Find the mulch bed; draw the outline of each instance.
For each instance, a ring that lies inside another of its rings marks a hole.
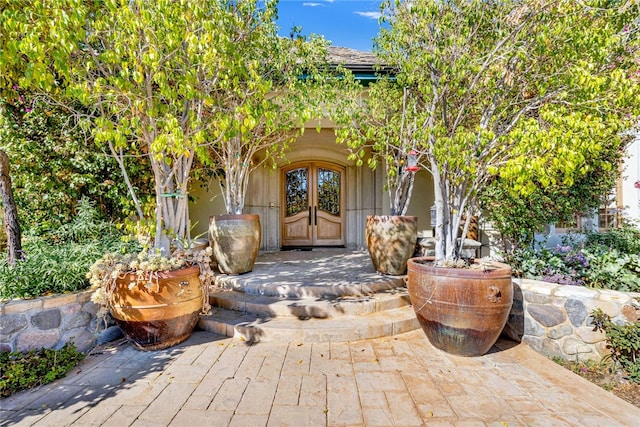
[[[622,399],[640,408],[640,384],[632,382],[626,379],[612,368],[610,364],[602,363],[585,363],[556,360],[557,363],[606,390],[611,392]]]

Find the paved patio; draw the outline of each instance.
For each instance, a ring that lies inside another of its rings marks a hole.
[[[232,328],[224,330],[229,337],[198,329],[186,342],[170,349],[153,352],[139,352],[121,339],[100,348],[60,381],[0,401],[0,426],[206,426],[531,426],[640,426],[640,410],[554,363],[522,344],[500,340],[487,355],[471,359],[449,355],[433,348],[421,331],[407,325],[406,330],[389,329],[387,336],[365,339],[345,339],[345,332],[335,329],[356,330],[359,323],[371,324],[395,311],[413,312],[400,288],[400,279],[377,275],[364,252],[329,249],[311,252],[279,252],[262,254],[252,274],[225,278],[228,288],[241,288],[254,294],[252,303],[242,300],[244,307],[253,306],[263,325],[294,325],[298,332],[292,336],[281,332],[252,343]],[[308,332],[314,328],[328,329],[320,335]],[[212,317],[221,316],[221,308]]]
[[[0,425],[35,426],[237,426],[638,426],[640,410],[530,350],[526,345],[501,340],[489,354],[475,358],[453,357],[433,348],[420,330],[393,337],[343,343],[257,343],[253,344],[197,330],[188,341],[171,349],[154,352],[138,352],[124,342],[113,343],[90,356],[64,379],[32,391],[27,391],[0,401]]]

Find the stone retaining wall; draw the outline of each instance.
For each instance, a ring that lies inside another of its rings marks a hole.
[[[116,339],[120,332],[118,327],[111,327],[98,331],[97,326],[96,315],[98,308],[90,299],[92,291],[86,291],[80,293],[51,296],[28,300],[16,300],[0,304],[0,351],[19,351],[23,352],[44,347],[59,349],[67,342],[73,341],[79,351],[87,351],[97,343]]]
[[[604,333],[595,331],[590,318],[590,311],[599,307],[617,323],[634,322],[640,320],[640,293],[629,293],[555,284],[525,279],[514,279],[514,302],[504,333],[509,338],[526,343],[535,350],[549,357],[557,356],[569,360],[599,360],[608,353]],[[117,325],[98,330],[96,318],[97,306],[90,301],[91,290],[75,294],[61,295],[28,300],[19,300],[0,304],[0,351],[25,351],[42,348],[59,348],[71,340],[80,351],[87,351],[96,344],[111,341],[122,336]]]
[[[590,314],[594,309],[599,308],[611,317],[614,322],[621,324],[638,321],[640,317],[640,293],[630,293],[556,284],[526,279],[514,279],[514,303],[504,333],[509,338],[527,343],[531,348],[548,357],[558,357],[568,360],[591,360],[598,361],[610,352],[606,348],[605,333],[593,330]]]

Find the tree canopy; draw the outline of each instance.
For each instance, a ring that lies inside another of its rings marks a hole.
[[[391,25],[382,29],[376,41],[376,52],[383,62],[396,69],[396,80],[417,106],[414,117],[420,142],[418,150],[425,160],[424,167],[433,174],[437,213],[436,234],[436,258],[452,258],[456,256],[459,232],[463,217],[470,219],[477,208],[479,194],[497,176],[510,182],[514,192],[526,195],[534,191],[536,182],[545,187],[558,183],[571,184],[589,172],[588,157],[593,158],[611,144],[622,147],[621,132],[630,126],[638,113],[638,83],[631,76],[638,71],[637,57],[628,55],[629,49],[637,47],[637,33],[630,30],[637,25],[638,3],[631,1],[624,2],[563,0],[558,2],[461,0],[441,1],[420,0],[416,1],[384,1],[383,6],[384,20]],[[597,167],[616,168],[615,164],[600,162]]]
[[[415,98],[411,97],[407,89],[397,84],[391,76],[380,75],[377,81],[369,85],[366,98],[353,97],[349,110],[352,114],[336,116],[335,120],[337,125],[336,132],[338,142],[345,142],[351,151],[350,157],[360,165],[368,154],[367,163],[370,168],[374,169],[380,166],[384,168],[385,188],[389,195],[390,215],[405,215],[411,200],[415,176],[414,171],[408,169],[410,157],[414,157],[415,162],[419,161],[417,149],[421,134],[418,130],[415,111],[418,107]]]
[[[301,83],[320,80],[299,78],[321,54],[325,42],[293,37],[285,40],[276,35],[276,1],[245,0],[230,2],[211,0],[194,1],[146,0],[122,1],[44,0],[37,2],[2,2],[2,53],[0,62],[3,96],[9,96],[9,88],[16,86],[38,93],[73,110],[81,123],[90,130],[94,141],[116,158],[135,205],[139,221],[149,221],[125,167],[128,159],[143,155],[148,159],[155,181],[155,246],[168,250],[170,239],[189,235],[188,188],[196,156],[220,170],[227,203],[234,211],[242,209],[243,200],[237,200],[238,188],[246,188],[247,179],[233,175],[251,165],[256,151],[286,144],[308,116]],[[273,98],[278,91],[285,95]]]

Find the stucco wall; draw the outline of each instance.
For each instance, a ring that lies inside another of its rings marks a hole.
[[[293,163],[309,161],[321,161],[331,163],[345,167],[346,181],[346,202],[345,247],[350,248],[363,248],[365,244],[364,229],[367,214],[389,214],[389,199],[383,183],[383,170],[379,168],[373,171],[366,166],[357,167],[354,161],[348,159],[349,152],[346,146],[335,143],[334,129],[324,128],[319,132],[314,129],[307,129],[304,135],[292,144],[286,158],[279,160],[276,169],[266,166],[258,169],[251,175],[244,213],[260,214],[262,230],[261,250],[270,250],[279,249],[281,245],[281,227],[280,220],[281,198],[281,176],[279,168]],[[206,232],[211,215],[226,213],[218,182],[194,183],[190,193],[196,200],[190,204],[191,222],[195,224],[194,235]],[[429,209],[434,200],[430,174],[425,171],[417,172],[413,195],[407,214],[419,217],[419,229],[429,229]]]
[[[640,224],[640,189],[635,187],[635,182],[640,181],[640,132],[633,143],[628,147],[622,173],[623,178],[622,191],[622,199],[625,211],[625,217],[636,222],[636,224]]]

